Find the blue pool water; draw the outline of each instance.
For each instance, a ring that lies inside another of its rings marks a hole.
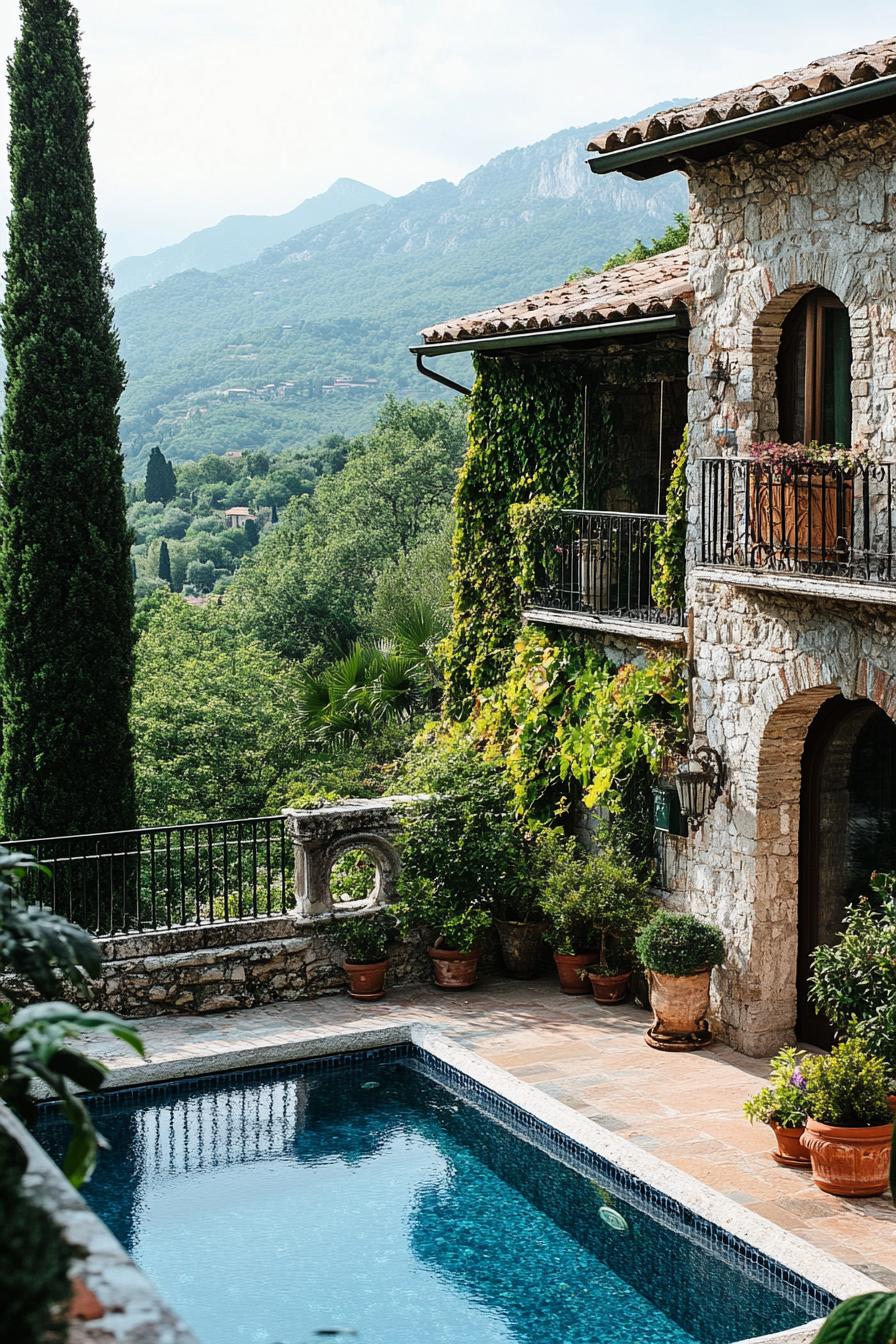
[[[90,1203],[204,1344],[311,1344],[327,1337],[373,1344],[720,1344],[801,1324],[819,1312],[801,1281],[772,1281],[754,1259],[738,1268],[730,1248],[712,1249],[694,1229],[681,1231],[661,1201],[652,1215],[628,1178],[595,1180],[515,1133],[506,1113],[501,1124],[435,1077],[418,1052],[400,1049],[341,1061],[319,1061],[108,1094],[96,1103],[97,1122],[111,1145],[85,1192]],[[49,1107],[40,1118],[39,1138],[57,1159],[64,1148],[65,1126]]]

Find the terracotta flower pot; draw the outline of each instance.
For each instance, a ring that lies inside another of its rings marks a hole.
[[[610,1004],[622,1002],[627,998],[632,972],[627,971],[614,975],[603,975],[588,971],[588,977],[595,1000],[602,1004]]]
[[[389,963],[388,959],[374,963],[344,963],[343,968],[349,980],[349,997],[361,1000],[375,1000],[383,997],[385,977]]]
[[[462,989],[471,987],[476,983],[478,963],[482,954],[480,949],[464,952],[447,949],[439,946],[437,941],[436,945],[427,948],[427,953],[432,962],[435,983],[439,987],[447,989]]]
[[[589,964],[595,963],[597,952],[568,955],[554,952],[554,959],[558,974],[561,990],[567,994],[583,995],[588,993],[588,984],[586,978],[581,974]]]
[[[890,1156],[893,1139],[893,1123],[867,1127],[839,1127],[826,1125],[809,1117],[802,1143],[810,1154],[814,1182],[822,1191],[837,1195],[851,1197],[868,1197],[884,1193],[888,1186]]]
[[[542,969],[545,951],[543,937],[545,927],[544,923],[495,920],[505,972],[512,978],[529,979],[537,977]]]
[[[805,1168],[810,1166],[809,1154],[802,1145],[802,1138],[805,1132],[805,1126],[791,1127],[780,1126],[776,1121],[772,1120],[768,1122],[776,1138],[777,1148],[771,1155],[778,1164],[784,1166]]]
[[[654,1014],[654,1022],[645,1035],[647,1043],[657,1049],[678,1051],[699,1049],[709,1044],[713,1038],[707,1019],[709,1006],[711,968],[704,967],[687,976],[672,976],[653,971],[648,972],[651,1008]]]

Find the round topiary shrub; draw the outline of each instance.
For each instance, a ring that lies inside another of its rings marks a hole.
[[[688,914],[660,911],[643,929],[636,939],[636,953],[645,969],[664,975],[682,977],[719,964],[724,958],[726,950],[723,936],[719,929]]]

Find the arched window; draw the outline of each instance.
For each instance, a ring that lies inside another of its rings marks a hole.
[[[784,442],[812,442],[849,444],[851,440],[851,345],[849,315],[843,304],[831,292],[816,288],[803,297],[787,316],[782,327],[777,374],[780,439]]]

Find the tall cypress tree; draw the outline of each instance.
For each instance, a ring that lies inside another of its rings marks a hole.
[[[166,539],[162,539],[159,550],[158,573],[158,577],[170,585],[172,576],[169,550]]]
[[[97,227],[94,182],[89,146],[90,97],[76,14],[69,0],[20,0],[22,30],[8,69],[11,104],[10,156],[12,201],[1,331],[8,367],[0,476],[0,701],[3,737],[0,776],[3,833],[14,838],[130,827],[135,819],[133,764],[128,720],[133,672],[133,598],[123,486],[117,405],[125,381],[110,303],[111,279],[104,258],[104,237]]]
[[[159,502],[166,503],[174,499],[176,492],[176,478],[173,466],[165,457],[159,446],[153,446],[147,464],[144,491],[144,497],[147,502]]]

